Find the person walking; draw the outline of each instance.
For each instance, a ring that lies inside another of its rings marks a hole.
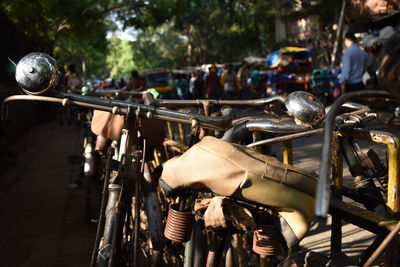
[[[259,98],[262,91],[262,79],[260,73],[260,69],[257,65],[250,73],[251,88],[250,89],[250,98]]]
[[[341,84],[341,92],[342,94],[350,92],[357,91],[365,89],[365,86],[363,82],[363,74],[367,71],[368,59],[368,54],[358,46],[356,38],[354,33],[349,32],[345,34],[344,44],[346,48],[342,57],[342,69],[340,82]]]
[[[75,93],[80,94],[83,83],[83,81],[76,71],[75,65],[71,64],[66,67],[65,77],[64,77],[67,88],[67,92],[70,93]]]
[[[238,87],[238,83],[236,74],[234,70],[233,71],[233,66],[232,64],[228,64],[226,68],[226,71],[223,72],[221,78],[221,84],[223,87],[223,98],[228,100],[232,100],[237,98]]]
[[[65,70],[64,83],[66,87],[66,92],[69,93],[77,94],[81,94],[82,91],[83,81],[76,71],[75,64],[71,64],[66,66]],[[60,124],[62,124],[64,119],[64,114],[61,113],[65,113],[66,118],[69,125],[73,123],[78,126],[80,125],[80,109],[76,106],[72,105],[67,108],[62,108],[60,116]]]
[[[222,87],[219,78],[217,74],[217,68],[215,64],[212,64],[210,68],[209,67],[209,72],[205,79],[204,90],[206,94],[206,98],[208,99],[212,99],[216,100],[220,98],[221,90],[222,92]]]
[[[239,87],[240,95],[240,99],[248,99],[249,95],[248,89],[249,85],[248,84],[248,80],[250,75],[249,66],[248,62],[244,61],[243,61],[240,68],[239,69],[237,74],[237,78]]]
[[[196,78],[194,82],[193,97],[193,99],[202,99],[204,94],[203,95],[204,85],[203,72],[199,70],[196,74]]]
[[[139,74],[137,70],[132,70],[131,75],[126,85],[127,90],[130,91],[141,91],[146,89],[145,82],[145,81],[139,77]]]
[[[194,96],[195,82],[197,78],[197,76],[195,72],[191,72],[190,74],[189,87],[189,91],[190,97],[191,99],[195,99]]]
[[[176,79],[175,82],[176,90],[177,94],[180,99],[186,99],[188,94],[188,87],[189,87],[188,83],[184,74],[178,74]]]

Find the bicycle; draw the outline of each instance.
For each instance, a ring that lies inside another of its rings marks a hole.
[[[210,204],[205,213],[211,209],[209,216],[212,220],[211,225],[213,230],[219,226],[224,226],[225,230],[214,231],[214,237],[215,247],[211,246],[207,262],[216,266],[227,258],[231,264],[233,259],[226,255],[233,255],[229,250],[232,232],[238,232],[226,222],[235,214],[233,205],[242,209],[241,214],[252,214],[246,218],[250,220],[252,216],[259,227],[254,236],[253,251],[260,254],[260,265],[264,266],[267,262],[275,264],[282,263],[290,249],[296,250],[297,239],[306,233],[313,213],[312,207],[317,185],[317,179],[312,175],[271,158],[236,145],[207,136],[203,141],[187,151],[182,157],[174,158],[166,163],[160,183],[166,196],[179,195],[183,200],[181,206],[170,207],[177,212],[184,212],[193,209],[193,200],[200,195],[200,200],[195,202],[203,205],[201,198],[207,197],[217,200],[216,204]],[[372,119],[368,108],[362,105],[350,104],[349,107],[357,108],[355,112],[346,113],[336,118],[337,130],[353,129]],[[304,136],[308,136],[323,132],[323,128],[307,130],[303,128],[296,133],[256,142],[248,146],[253,147],[263,144],[270,144],[279,141],[285,141]],[[347,210],[348,214],[359,220],[363,226],[376,232],[385,233],[396,230],[393,224],[386,227],[381,226],[376,228],[367,226],[370,220],[351,213]],[[245,131],[250,130],[242,125],[235,130],[230,130],[223,139],[231,141],[238,141]],[[361,257],[360,262],[364,263],[372,253],[378,242],[382,240],[381,236]],[[341,202],[334,201],[332,209],[336,212],[346,212]],[[296,196],[296,202],[282,194],[277,196],[276,192],[287,192],[294,189],[296,193],[288,193]],[[207,165],[210,169],[205,174],[195,175],[197,169],[202,168]],[[264,130],[272,128],[271,123],[258,123],[264,126],[259,128]],[[273,182],[267,182],[257,178],[265,175]],[[287,210],[291,211],[292,216],[296,215],[297,219],[284,214]],[[283,184],[288,187],[279,188],[273,181]],[[358,150],[347,153],[348,159],[351,154],[358,155]],[[280,126],[282,128],[293,129],[294,125],[286,126]],[[189,166],[190,172],[185,171],[182,166]],[[388,97],[387,93],[378,93],[377,95]],[[329,258],[320,258],[321,261],[327,262]],[[270,168],[270,174],[265,173],[266,168]],[[238,178],[238,173],[242,173],[244,178]],[[185,175],[185,181],[180,180],[181,175]],[[375,212],[364,212],[369,214],[377,216]],[[226,208],[228,214],[220,212]],[[242,225],[249,227],[249,225],[242,221]],[[198,193],[199,189],[208,193]],[[244,207],[250,212],[242,212]],[[243,234],[243,230],[248,230],[252,228],[238,230]],[[237,218],[232,218],[237,225]],[[340,253],[337,248],[333,253]],[[194,160],[202,158],[199,163]],[[378,219],[384,221],[383,215]],[[187,241],[187,236],[181,240]],[[223,197],[212,198],[219,195]],[[262,194],[261,190],[267,191]],[[293,175],[287,173],[298,173]],[[353,194],[348,195],[355,198]]]
[[[22,90],[29,95],[15,95],[4,100],[4,104],[15,100],[43,101],[90,108],[111,112],[112,114],[125,116],[120,145],[117,153],[118,159],[113,159],[114,153],[110,148],[107,154],[107,158],[105,170],[106,176],[104,180],[102,201],[98,226],[98,231],[93,253],[91,265],[110,266],[131,264],[138,266],[140,255],[141,240],[152,243],[153,256],[153,264],[161,261],[158,244],[162,246],[160,231],[162,220],[160,213],[153,209],[158,201],[152,181],[147,181],[143,178],[146,160],[147,143],[144,124],[146,119],[153,119],[183,123],[195,126],[199,126],[214,130],[223,130],[229,125],[232,118],[231,108],[224,108],[222,117],[210,117],[194,114],[189,114],[125,101],[101,99],[94,97],[75,95],[55,91],[59,75],[55,60],[49,56],[41,53],[32,53],[21,59],[17,66],[16,73],[16,78]],[[149,221],[158,224],[155,229],[150,229],[153,225],[148,223],[150,239],[141,235],[145,232],[139,231],[141,211],[147,208],[148,218],[157,218]],[[6,105],[4,105],[2,114],[6,116]],[[134,208],[130,209],[131,203]]]
[[[135,108],[139,117],[151,117],[166,120],[181,122],[188,124],[202,125],[211,129],[224,130],[227,128],[226,118],[222,119],[209,118],[201,116],[189,114],[183,114],[178,112],[159,109],[150,106],[128,103],[121,101],[116,101],[102,100],[95,98],[90,98],[65,94],[57,94],[56,97],[32,96],[17,96],[9,98],[6,102],[16,100],[39,100],[69,104],[74,104],[98,109],[108,111],[114,111],[115,114],[126,114],[130,108]],[[278,139],[283,140],[290,140],[290,138],[308,135],[323,132],[319,128],[292,134],[292,136],[284,136],[259,142],[269,143],[276,142]],[[34,87],[34,93],[43,92],[50,93],[50,87],[48,86],[53,80],[51,75],[46,86],[42,87]],[[345,126],[351,128],[360,123],[359,119],[355,118],[349,123],[344,122]],[[346,211],[336,202],[332,202],[330,206],[342,212]],[[385,227],[378,228],[386,233],[387,233],[388,229],[395,231],[395,228]],[[115,191],[112,193],[116,197],[118,188],[110,188]],[[29,93],[29,87],[22,88]],[[376,95],[387,97],[387,94],[378,94]],[[262,211],[265,211],[269,207],[262,207]],[[29,72],[31,66],[27,66],[27,71]],[[135,223],[138,217],[139,216],[135,216]],[[138,160],[136,164],[137,166],[140,161]],[[118,239],[115,234],[112,236]],[[315,179],[311,177],[310,181]],[[334,120],[337,116],[333,116]],[[241,204],[241,200],[237,202]],[[276,214],[272,213],[273,217]],[[357,114],[350,114],[351,116]]]

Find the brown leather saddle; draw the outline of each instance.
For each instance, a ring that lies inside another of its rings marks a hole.
[[[230,196],[242,200],[265,205],[277,211],[281,219],[289,228],[288,234],[284,235],[288,245],[293,245],[301,240],[307,232],[310,223],[313,218],[314,198],[317,179],[304,171],[291,165],[285,164],[273,157],[264,155],[240,145],[229,143],[213,137],[208,136],[180,156],[173,158],[165,163],[160,183],[164,191],[168,193],[185,188],[198,189],[207,189],[219,195]]]
[[[124,117],[120,115],[115,115],[109,112],[97,110],[94,110],[92,122],[91,127],[92,132],[98,136],[101,136],[111,140],[119,140],[121,136],[122,130],[124,123]],[[166,136],[166,126],[164,121],[141,118],[139,120],[140,127],[140,131],[142,135],[146,140],[148,146],[155,146],[162,145]]]

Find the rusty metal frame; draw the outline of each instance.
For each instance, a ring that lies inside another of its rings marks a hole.
[[[332,153],[333,164],[332,175],[332,182],[334,190],[332,196],[337,199],[341,200],[340,192],[343,185],[343,157],[341,156],[339,142],[341,142],[341,138],[346,136],[370,141],[379,144],[383,144],[387,146],[388,156],[388,197],[386,205],[393,216],[398,216],[400,209],[400,201],[398,196],[400,181],[399,158],[400,160],[399,138],[395,134],[376,130],[354,129],[350,130],[345,130],[334,132],[333,138]],[[332,254],[341,252],[341,246],[342,242],[341,237],[341,223],[342,215],[346,220],[346,215],[331,211],[332,218],[331,249]],[[385,261],[385,266],[390,266],[390,264],[393,260],[393,257],[396,257],[395,246],[391,245],[386,248]],[[378,225],[369,229],[376,233],[380,232],[381,225]],[[355,219],[360,222],[359,226],[363,228],[367,228],[360,218]],[[381,250],[376,249],[373,254],[382,253],[384,248],[379,249]],[[380,224],[384,224],[385,220],[384,218],[379,218]],[[368,260],[367,266],[372,261]],[[392,224],[389,228],[393,228],[393,223]],[[355,211],[353,208],[351,212]]]
[[[400,150],[399,146],[400,142],[398,136],[392,133],[380,131],[373,130],[369,131],[361,129],[354,129],[351,131],[342,131],[338,134],[341,136],[347,136],[371,141],[380,144],[384,144],[387,146],[388,156],[388,193],[387,206],[392,215],[399,215],[400,209],[400,200],[399,196],[400,182],[400,170],[399,166],[400,154]]]
[[[389,211],[394,217],[398,217],[400,210],[400,200],[398,195],[400,186],[400,174],[399,163],[400,157],[399,138],[396,134],[381,131],[373,130],[368,131],[364,129],[353,129],[350,131],[342,131],[337,134],[337,136],[346,136],[371,141],[375,143],[387,145],[388,163],[388,184],[387,201],[386,205]],[[393,260],[397,257],[396,247],[392,241],[391,245],[389,240],[384,248],[382,245],[374,251],[373,255],[364,266],[370,266],[372,257],[376,257],[386,249],[384,264],[386,266],[392,266]],[[335,231],[339,226],[339,225],[335,226]],[[334,231],[334,227],[332,224],[332,231]],[[396,236],[398,233],[398,229],[395,234]],[[392,232],[396,231],[397,227]],[[331,243],[332,246],[336,245]]]
[[[287,140],[283,142],[283,153],[282,151],[283,158],[283,162],[287,164],[293,165],[293,149],[291,140]]]
[[[341,201],[342,199],[342,194],[341,194],[343,186],[343,155],[341,152],[341,139],[336,133],[333,138],[332,151],[332,160],[333,164],[332,173],[332,182],[333,188],[332,197]],[[332,214],[331,235],[331,256],[336,254],[341,253],[342,241],[342,217],[337,214],[334,217]]]

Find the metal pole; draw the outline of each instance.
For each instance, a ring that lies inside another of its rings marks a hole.
[[[332,176],[333,174],[332,182],[334,186],[333,195],[336,199],[342,200],[343,178],[343,155],[341,152],[341,138],[335,133],[333,140],[333,146],[332,161],[334,165],[333,171]],[[333,257],[341,252],[342,244],[342,218],[337,214],[332,214],[331,235],[331,257]]]
[[[184,125],[182,123],[178,123],[178,126],[180,138],[184,145],[187,145],[186,136]]]
[[[252,133],[253,137],[253,142],[256,142],[261,140],[261,132],[256,131]],[[256,151],[261,152],[261,147],[256,147],[256,149],[255,147]]]
[[[108,196],[109,190],[108,191],[109,180],[111,173],[111,165],[112,157],[114,153],[114,148],[110,147],[107,152],[106,171],[105,171],[103,188],[102,192],[102,196],[98,224],[96,234],[95,241],[92,254],[91,259],[90,267],[94,267],[96,266],[99,248],[100,243],[102,235],[102,230],[103,232],[106,218],[105,216],[106,212],[106,208],[108,200]]]
[[[344,16],[346,7],[346,0],[342,0],[342,3],[340,15],[338,25],[335,41],[331,57],[331,68],[332,68],[336,65],[338,49],[340,40],[341,40],[342,33],[344,20]]]
[[[368,260],[363,266],[364,267],[368,267],[372,265],[372,264],[385,249],[390,243],[394,237],[396,237],[398,233],[400,230],[400,221],[399,221],[396,226],[389,234],[377,249],[371,256]]]
[[[283,142],[284,147],[283,152],[283,162],[287,164],[293,165],[293,151],[292,144],[291,140],[288,140]]]
[[[389,209],[392,214],[398,214],[400,211],[400,202],[398,197],[400,186],[400,169],[399,164],[400,154],[400,150],[398,146],[399,142],[398,138],[394,138],[393,140],[398,142],[388,145],[388,167],[389,165],[388,172],[388,194],[387,205]]]

